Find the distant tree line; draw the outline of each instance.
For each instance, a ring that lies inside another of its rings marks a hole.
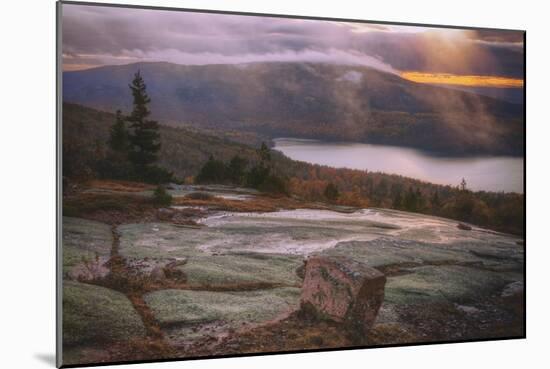
[[[227,163],[210,156],[208,160],[200,170],[198,174],[194,179],[195,183],[206,183],[227,184],[250,187],[269,193],[288,195],[288,190],[286,181],[284,177],[274,172],[272,163],[270,150],[264,142],[257,151],[256,165],[249,165],[249,160],[238,155],[233,156]]]
[[[515,193],[501,193],[480,191],[476,192],[470,190],[464,178],[457,186],[445,186],[428,183],[401,176],[347,169],[308,165],[300,163],[294,164],[288,163],[286,168],[289,179],[289,193],[311,201],[327,201],[349,206],[389,208],[450,218],[509,233],[520,234],[524,232],[523,224],[524,216],[524,195]],[[329,196],[333,185],[338,191],[337,198]]]

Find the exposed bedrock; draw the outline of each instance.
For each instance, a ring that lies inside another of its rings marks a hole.
[[[386,278],[381,272],[364,264],[345,257],[332,257],[314,256],[307,259],[305,267],[305,276],[301,294],[301,307],[304,314],[312,315],[318,318],[331,320],[345,325],[352,333],[355,339],[362,340],[374,323],[380,307],[384,299],[384,290]]]

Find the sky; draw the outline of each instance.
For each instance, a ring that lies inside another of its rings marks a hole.
[[[318,62],[369,66],[419,83],[440,84],[473,87],[514,88],[523,87],[523,33],[515,31],[469,30],[312,20],[220,14],[215,14],[64,4],[62,9],[63,67],[65,71],[87,69],[101,66],[160,61],[182,64],[230,64],[277,61]]]

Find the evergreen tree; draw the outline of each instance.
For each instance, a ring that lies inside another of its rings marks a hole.
[[[388,183],[386,179],[384,178],[382,178],[382,179],[379,183],[374,189],[374,194],[378,199],[382,199],[386,197],[388,190]]]
[[[400,189],[399,191],[396,191],[395,195],[392,202],[392,208],[395,209],[400,209],[402,206],[402,197]]]
[[[153,195],[154,203],[159,206],[170,206],[172,203],[173,197],[168,193],[164,187],[159,185],[155,190]]]
[[[261,164],[253,167],[249,171],[246,176],[246,185],[253,188],[258,188],[268,179],[270,172],[269,168]]]
[[[260,157],[261,162],[265,165],[269,165],[268,164],[271,160],[271,155],[270,150],[266,144],[264,143],[266,142],[262,142],[260,149],[259,148],[258,153]]]
[[[100,176],[104,178],[121,179],[128,179],[133,171],[128,158],[129,152],[129,134],[125,123],[125,119],[120,110],[117,110],[115,121],[110,128],[109,138],[107,142],[109,149],[105,157],[98,161],[97,167],[97,171]]]
[[[125,122],[120,110],[117,110],[116,115],[116,119],[115,123],[111,126],[110,131],[110,136],[108,142],[110,149],[115,152],[123,154],[127,154],[129,147],[129,141],[128,132],[126,128]]]
[[[466,191],[467,189],[467,184],[464,178],[463,177],[459,187],[461,191]]]
[[[270,176],[271,170],[271,156],[270,151],[267,145],[262,141],[261,147],[257,151],[260,161],[260,163],[251,168],[246,177],[246,185],[255,188],[260,188],[267,181]]]
[[[441,202],[440,200],[438,191],[437,190],[433,193],[431,201],[432,207],[432,208],[437,209],[441,206]]]
[[[339,196],[339,192],[337,187],[331,182],[325,187],[324,194],[325,198],[326,198],[330,201],[335,201],[337,200]]]
[[[246,167],[248,163],[247,160],[237,155],[235,155],[230,161],[227,168],[227,174],[228,178],[231,182],[231,183],[239,185],[243,183],[244,180]]]
[[[417,211],[418,206],[417,195],[415,191],[413,191],[412,187],[409,187],[409,188],[403,202],[404,207],[407,211],[411,211],[413,212]]]
[[[128,119],[132,130],[129,136],[130,146],[129,158],[134,166],[138,176],[144,176],[149,166],[158,160],[158,152],[160,149],[160,136],[158,122],[148,119],[150,112],[147,106],[151,101],[146,92],[146,86],[139,70],[135,75],[133,81],[129,86],[131,90],[133,98],[133,109]]]
[[[226,173],[227,171],[226,165],[221,161],[217,160],[211,155],[210,155],[208,160],[201,169],[195,180],[198,183],[223,183],[226,181],[227,175]]]
[[[416,190],[415,196],[416,194],[416,211],[422,211],[425,207],[425,201],[423,196],[422,193],[418,187]]]

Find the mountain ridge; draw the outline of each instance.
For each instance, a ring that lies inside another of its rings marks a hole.
[[[154,118],[177,125],[183,122],[203,128],[254,132],[274,138],[283,137],[311,138],[335,141],[348,141],[409,146],[453,156],[484,154],[499,155],[523,155],[523,106],[469,92],[411,82],[396,75],[361,66],[337,65],[322,63],[296,63],[280,62],[233,64],[184,65],[162,62],[141,62],[132,64],[101,67],[79,71],[63,72],[63,97],[65,102],[72,102],[107,111],[129,110],[128,83],[138,68],[144,77],[152,100],[151,107]]]

